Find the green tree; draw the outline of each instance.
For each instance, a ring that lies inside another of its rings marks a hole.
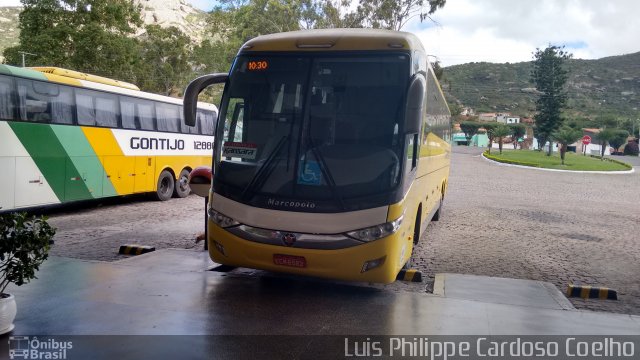
[[[444,68],[441,67],[439,61],[437,61],[433,63],[433,67],[434,73],[439,81],[443,79],[442,78],[444,73]]]
[[[518,124],[513,124],[509,125],[511,133],[513,139],[514,149],[517,149],[518,139],[523,137],[526,133],[526,127],[524,124],[516,123]]]
[[[486,123],[482,125],[486,132],[489,140],[488,147],[488,152],[491,153],[494,137],[494,131],[499,124],[494,122],[495,123]]]
[[[619,148],[627,142],[627,139],[629,135],[629,131],[622,129],[613,129],[614,135],[609,141],[610,146],[616,150],[614,151],[618,151]]]
[[[504,137],[505,137],[511,134],[511,127],[510,129],[507,125],[501,124],[496,124],[496,125],[492,130],[492,134],[493,138],[497,138],[498,140],[499,149],[499,153],[502,154]]]
[[[477,134],[478,130],[482,125],[480,123],[468,121],[465,121],[460,123],[460,127],[463,132],[465,133],[465,137],[467,138],[467,144],[470,144],[471,142],[472,137],[476,134]]]
[[[157,25],[149,25],[145,27],[146,32],[141,38],[141,56],[143,60],[138,73],[138,83],[143,90],[167,95],[178,96],[185,83],[192,77],[192,70],[189,62],[191,55],[189,47],[190,39],[176,27],[163,28]]]
[[[426,19],[430,19],[430,16],[445,5],[446,0],[360,0],[358,9],[365,17],[364,23],[365,27],[380,28],[394,30],[401,30],[412,18],[419,17],[421,21]]]
[[[534,118],[536,126],[536,135],[541,149],[550,138],[551,134],[561,127],[563,121],[561,117],[561,112],[566,103],[567,95],[564,86],[568,76],[568,72],[565,68],[565,62],[573,56],[570,53],[566,52],[563,47],[549,45],[545,50],[537,49],[534,54],[533,69],[531,73],[531,80],[534,84],[539,94],[536,100],[536,114]],[[549,151],[547,155],[550,156],[552,151],[552,146],[549,146]]]
[[[603,159],[605,154],[606,148],[612,141],[616,141],[616,138],[620,136],[621,133],[619,129],[604,128],[595,136],[600,142],[602,146],[601,151],[601,160]]]
[[[352,9],[350,0],[324,0],[319,2],[319,6],[315,9],[319,10],[317,11],[318,21],[315,23],[314,28],[359,28],[363,27],[364,15],[360,8]]]
[[[28,57],[28,65],[58,66],[132,81],[139,60],[137,42],[132,36],[142,22],[140,18],[140,8],[131,1],[125,0],[21,0],[24,8],[19,17],[20,41],[19,45],[6,49],[4,53],[6,63],[17,65],[21,64],[21,57],[18,51],[25,51],[36,55]]]
[[[569,127],[563,127],[552,134],[551,138],[561,144],[560,151],[561,162],[563,166],[565,163],[565,155],[567,150],[567,146],[576,142],[583,136],[583,132],[580,130],[573,129]]]

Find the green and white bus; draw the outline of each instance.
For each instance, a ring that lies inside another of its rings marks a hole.
[[[22,68],[0,65],[0,204],[0,211],[4,211],[84,200],[141,193],[154,193],[159,200],[166,200],[172,197],[184,197],[189,194],[188,175],[192,168],[211,163],[211,157],[217,109],[213,104],[198,103],[197,122],[189,127],[184,125],[181,100],[140,91],[135,85],[105,78],[58,68]]]

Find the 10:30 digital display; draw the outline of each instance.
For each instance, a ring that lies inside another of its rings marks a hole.
[[[266,60],[260,60],[256,61],[249,61],[247,66],[248,70],[253,71],[258,71],[265,70],[267,69],[269,64]]]

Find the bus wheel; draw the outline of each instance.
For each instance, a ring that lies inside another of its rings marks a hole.
[[[180,174],[174,188],[173,196],[177,198],[183,198],[189,195],[191,191],[189,185],[189,173],[190,173],[187,169],[183,169]]]
[[[444,195],[441,199],[438,209],[435,213],[432,218],[432,221],[439,221],[442,215],[444,199]]]
[[[172,174],[169,171],[165,170],[160,173],[157,184],[157,188],[155,196],[158,200],[163,201],[170,199],[172,195],[174,190],[174,186],[175,182]]]
[[[414,226],[414,230],[413,241],[414,245],[412,248],[412,252],[409,258],[405,264],[404,263],[403,269],[407,270],[411,268],[413,264],[412,261],[413,249],[415,249],[415,245],[418,243],[420,235],[421,216],[421,212],[419,211],[416,217],[415,225]]]

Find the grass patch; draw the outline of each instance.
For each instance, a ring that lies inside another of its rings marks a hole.
[[[579,155],[568,151],[565,157],[565,165],[561,164],[560,154],[555,153],[551,156],[547,156],[546,153],[532,150],[503,150],[503,154],[499,154],[498,150],[493,149],[491,154],[484,152],[485,157],[498,162],[534,167],[564,170],[585,171],[622,171],[629,170],[633,167],[625,163],[616,160],[606,159],[602,160],[588,156]]]

